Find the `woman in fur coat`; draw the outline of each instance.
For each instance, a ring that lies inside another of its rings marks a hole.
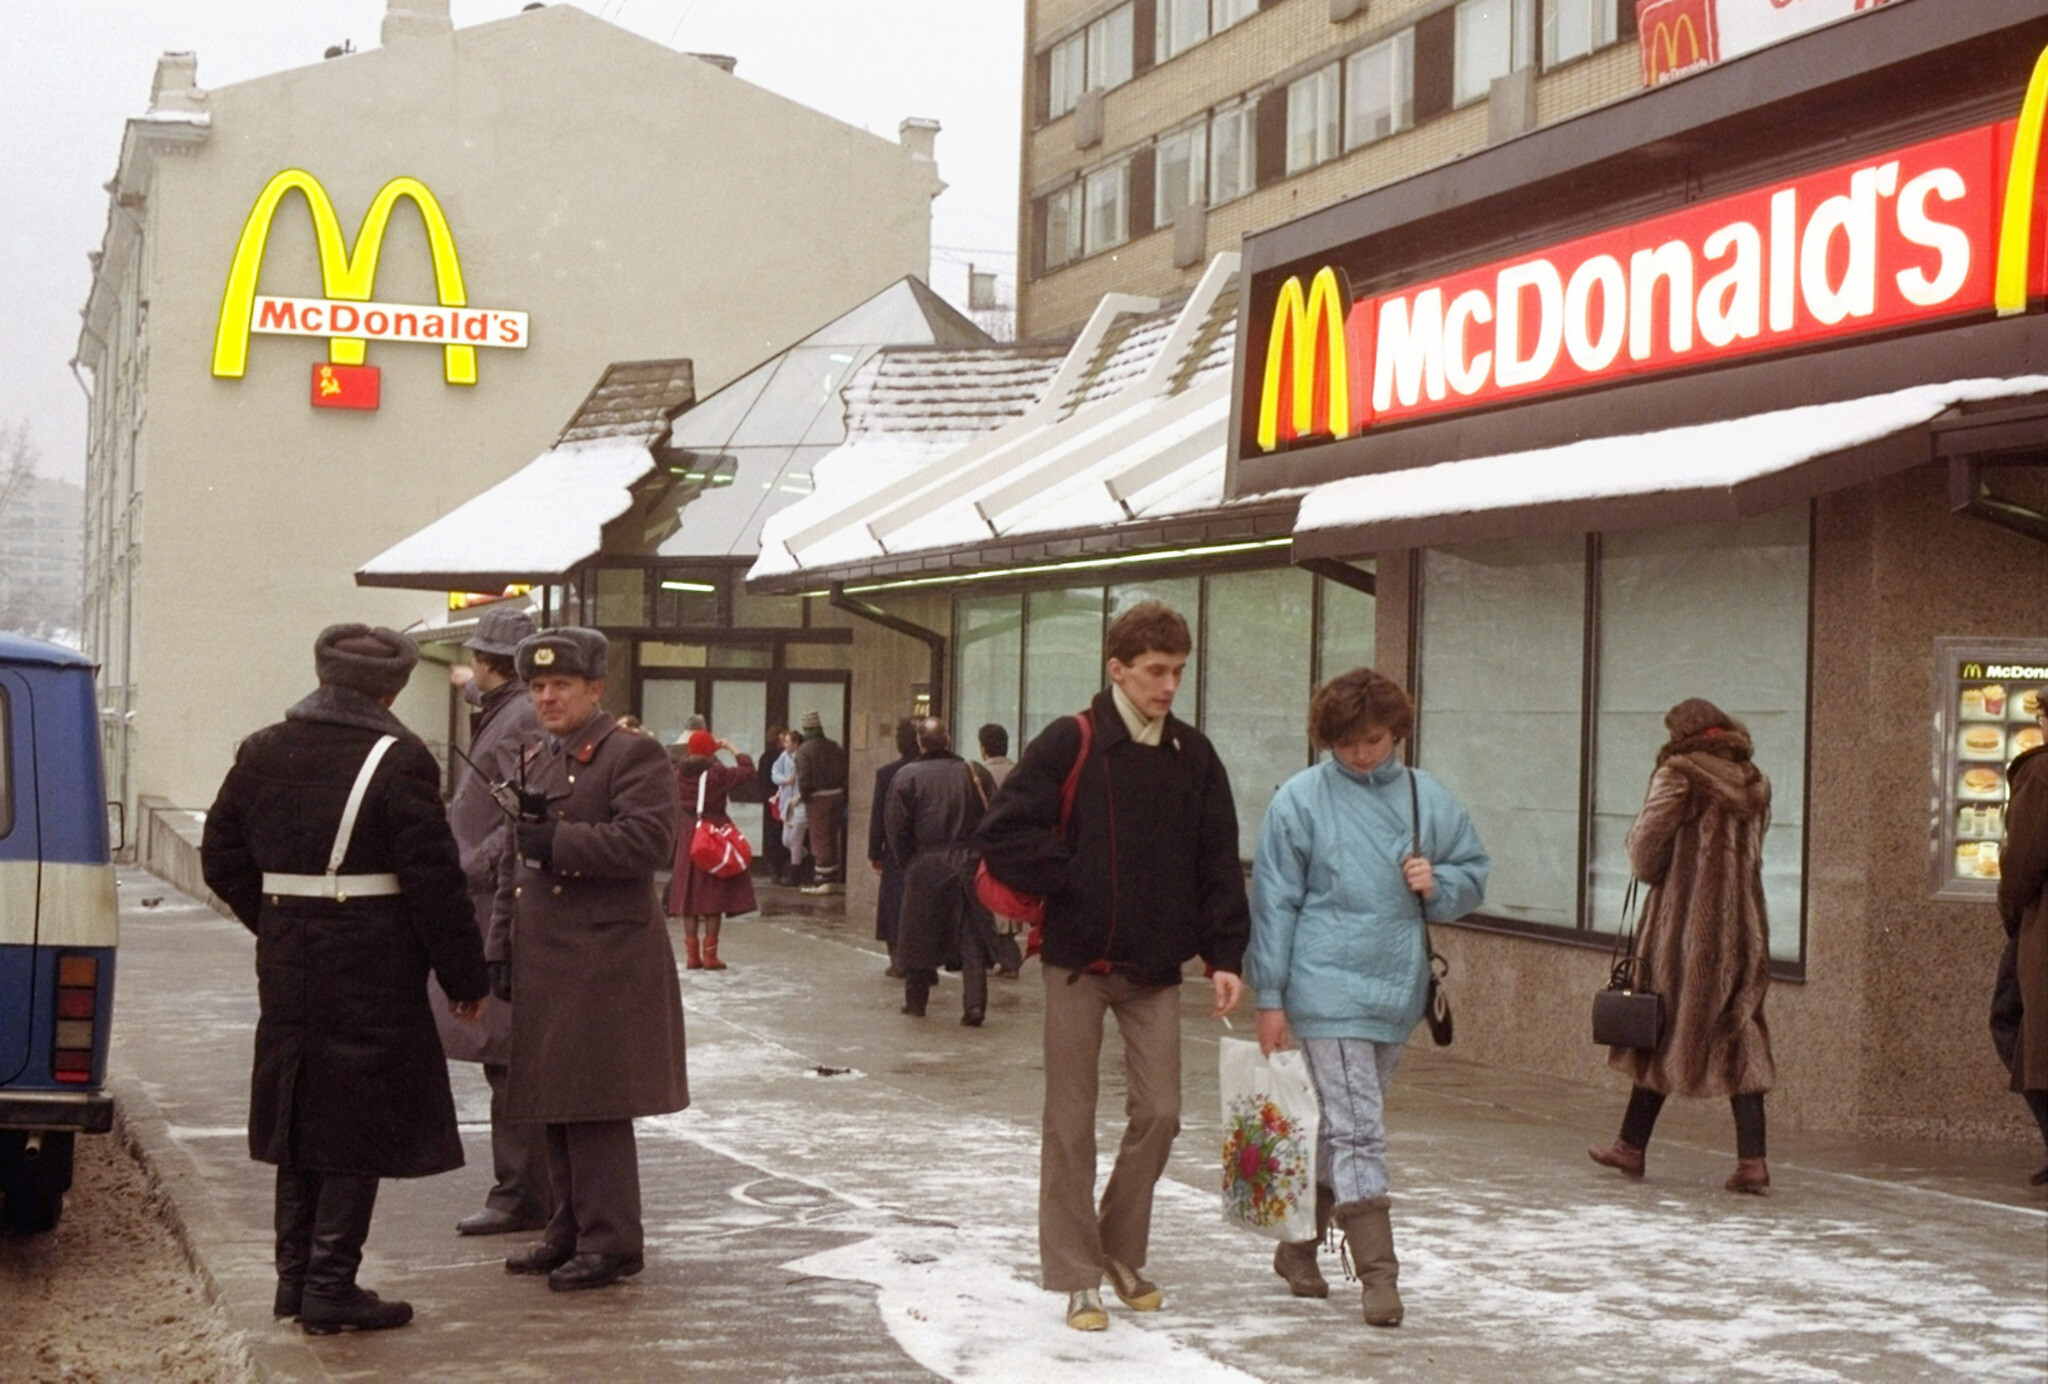
[[[1725,1186],[1731,1191],[1761,1194],[1768,1188],[1763,1097],[1776,1079],[1763,1007],[1769,980],[1769,937],[1762,881],[1762,847],[1770,816],[1770,785],[1751,761],[1752,743],[1744,725],[1703,699],[1689,699],[1672,708],[1664,720],[1671,739],[1660,749],[1644,805],[1625,840],[1633,872],[1651,887],[1640,918],[1637,953],[1647,963],[1645,986],[1663,996],[1664,1030],[1654,1051],[1612,1048],[1609,1063],[1635,1084],[1617,1141],[1588,1151],[1594,1161],[1640,1179],[1654,1122],[1667,1096],[1729,1097],[1736,1122],[1738,1164]]]

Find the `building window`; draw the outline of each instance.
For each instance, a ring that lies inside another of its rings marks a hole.
[[[1256,105],[1248,102],[1216,113],[1210,124],[1208,202],[1210,206],[1220,205],[1252,192],[1256,181]]]
[[[1124,243],[1128,238],[1130,164],[1126,161],[1090,174],[1084,180],[1085,215],[1084,252],[1091,255]]]
[[[1047,56],[1047,119],[1057,118],[1075,109],[1084,91],[1110,89],[1131,80],[1134,68],[1134,5],[1125,3],[1090,23],[1086,28],[1054,44]]]
[[[1413,124],[1412,63],[1413,36],[1411,31],[1352,55],[1347,61],[1346,85],[1348,98],[1345,141],[1346,149],[1357,148],[1409,127]]]
[[[1133,7],[1127,3],[1096,20],[1087,27],[1087,89],[1109,89],[1129,81],[1133,72]]]
[[[1026,743],[1059,718],[1086,708],[1104,684],[1103,641],[1104,590],[1098,587],[1030,592],[1026,598],[1026,624],[1023,648],[1022,743]]]
[[[1204,203],[1207,168],[1207,126],[1198,125],[1161,138],[1157,145],[1156,158],[1154,226],[1170,227],[1181,211]]]
[[[1259,0],[1211,0],[1212,33],[1218,33],[1248,18],[1259,10]]]
[[[1535,38],[1534,0],[1464,0],[1455,10],[1454,104],[1461,105],[1488,97],[1492,81],[1531,64]]]
[[[1012,736],[1013,753],[1021,753],[1023,739],[1020,702],[1024,612],[1022,595],[960,598],[955,605],[956,670],[955,741],[964,746],[982,724],[1002,725]]]
[[[1340,87],[1340,66],[1334,63],[1289,85],[1287,99],[1286,173],[1291,176],[1335,157],[1339,151]]]
[[[1544,67],[1552,67],[1589,54],[1618,42],[1618,9],[1615,0],[1546,0],[1543,18]]]
[[[1086,31],[1059,42],[1050,50],[1048,82],[1048,118],[1056,118],[1073,110],[1086,86]]]
[[[1804,875],[1804,815],[1808,688],[1809,520],[1805,505],[1734,523],[1432,549],[1423,554],[1416,758],[1464,801],[1495,865],[1483,914],[1492,919],[1606,933],[1616,930],[1631,872],[1623,846],[1663,743],[1665,711],[1687,697],[1705,697],[1750,726],[1757,765],[1772,782],[1772,824],[1764,843],[1764,880],[1773,960],[1800,962]]]
[[[1306,711],[1311,682],[1313,577],[1297,568],[1281,568],[1209,577],[1207,585],[1205,636],[1201,644],[1205,693],[1202,709],[1203,728],[1224,759],[1237,809],[1241,857],[1253,857],[1266,809],[1281,783],[1308,765]]]
[[[1065,264],[1079,257],[1083,251],[1082,185],[1077,182],[1055,191],[1046,198],[1044,264],[1049,269]]]

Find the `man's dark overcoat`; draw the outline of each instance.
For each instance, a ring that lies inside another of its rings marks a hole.
[[[931,752],[903,767],[894,777],[884,809],[885,837],[890,854],[903,873],[904,884],[896,945],[896,962],[906,970],[960,969],[966,945],[963,931],[974,928],[985,940],[973,954],[987,956],[993,951],[993,921],[972,893],[974,860],[968,845],[996,789],[987,770],[948,750]]]
[[[468,754],[474,766],[461,765],[447,813],[456,839],[481,942],[487,935],[495,903],[502,855],[511,848],[510,820],[488,791],[492,782],[515,781],[523,751],[542,736],[524,683],[511,680],[484,694]],[[495,1000],[477,1024],[463,1024],[448,1013],[439,993],[430,980],[430,994],[445,1053],[452,1059],[502,1065],[510,1062],[512,1007]]]
[[[2007,776],[2012,789],[2008,813],[2009,835],[2002,861],[1998,900],[2001,917],[2015,950],[2015,976],[2023,1009],[2017,1030],[2010,1088],[2016,1091],[2048,1090],[2048,746],[2027,751],[2014,760]]]
[[[678,790],[668,755],[654,737],[620,731],[612,716],[601,712],[553,750],[542,744],[529,751],[526,785],[547,795],[557,822],[549,870],[535,869],[509,851],[504,858],[487,954],[494,961],[510,959],[515,1010],[506,1115],[514,1122],[578,1123],[618,1120],[673,1112],[688,1106],[683,1012],[674,954],[653,876],[670,862],[679,818]]]
[[[482,999],[489,991],[480,943],[452,836],[439,797],[439,767],[423,743],[375,699],[344,688],[323,687],[242,743],[204,826],[201,863],[206,881],[254,934],[261,1015],[256,1032],[249,1121],[251,1157],[304,1170],[413,1178],[458,1168],[464,1163],[445,1062],[427,997],[429,970],[457,1000]],[[374,743],[386,733],[399,737],[372,779],[341,874],[396,873],[404,893],[342,901],[264,894],[263,873],[323,874],[351,787]]]

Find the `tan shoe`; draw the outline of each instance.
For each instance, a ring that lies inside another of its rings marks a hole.
[[[1344,1253],[1348,1271],[1362,1283],[1362,1316],[1367,1325],[1395,1328],[1401,1324],[1405,1312],[1396,1287],[1399,1267],[1392,1240],[1389,1198],[1383,1197],[1341,1203],[1334,1208],[1334,1218],[1344,1237]]]
[[[1599,1164],[1616,1170],[1633,1179],[1642,1179],[1645,1174],[1645,1151],[1617,1138],[1611,1145],[1589,1148],[1588,1153],[1592,1160]]]
[[[1065,1324],[1072,1329],[1082,1331],[1105,1331],[1109,1325],[1108,1315],[1102,1303],[1097,1289],[1085,1289],[1070,1293]]]
[[[1107,1258],[1105,1265],[1113,1290],[1126,1307],[1139,1312],[1159,1311],[1163,1304],[1163,1294],[1157,1286],[1144,1278],[1136,1271],[1113,1258]]]
[[[1766,1195],[1770,1182],[1765,1158],[1741,1158],[1734,1172],[1723,1186],[1731,1192]]]
[[[1317,1263],[1318,1250],[1331,1222],[1335,1194],[1329,1187],[1318,1185],[1316,1189],[1316,1239],[1295,1242],[1283,1242],[1276,1247],[1273,1264],[1275,1272],[1286,1280],[1293,1296],[1325,1300],[1329,1294],[1329,1286]]]

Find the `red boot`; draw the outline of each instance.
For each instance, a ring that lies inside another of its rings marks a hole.
[[[705,964],[700,951],[700,939],[694,935],[687,935],[686,940],[686,969],[705,969]]]
[[[1735,1171],[1724,1185],[1727,1191],[1757,1195],[1767,1195],[1770,1181],[1765,1158],[1739,1158]]]
[[[724,970],[729,968],[718,956],[718,940],[715,936],[705,941],[702,956],[702,965],[704,969],[713,970]]]

